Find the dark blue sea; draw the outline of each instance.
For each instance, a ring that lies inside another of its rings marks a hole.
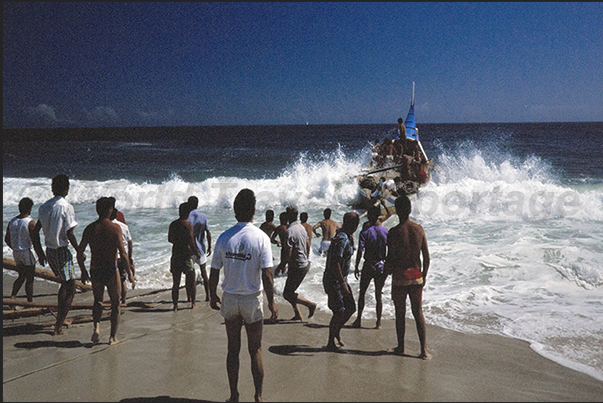
[[[433,178],[414,201],[411,218],[425,228],[431,255],[430,273],[424,294],[424,313],[428,323],[468,333],[494,333],[528,341],[535,351],[562,364],[603,380],[603,171],[603,122],[589,123],[443,124],[419,124],[419,136],[428,158],[434,158]],[[50,182],[54,175],[65,172],[72,179],[68,201],[75,206],[78,239],[86,225],[96,219],[94,203],[101,196],[116,196],[118,208],[124,212],[132,234],[140,288],[170,288],[168,226],[177,216],[178,205],[194,194],[201,200],[199,209],[207,214],[213,241],[235,221],[231,206],[236,192],[245,187],[255,190],[258,201],[255,225],[263,221],[265,209],[273,209],[277,215],[292,201],[309,214],[310,225],[322,219],[323,208],[330,207],[337,222],[352,208],[357,195],[355,177],[370,161],[369,143],[397,135],[396,124],[316,125],[3,130],[3,228],[18,212],[18,201],[25,196],[34,199],[34,219],[40,204],[52,197]],[[328,311],[321,280],[325,259],[316,253],[321,239],[313,239],[312,268],[299,291]],[[393,319],[389,279],[384,290],[384,319]],[[375,316],[372,285],[367,294],[366,321]],[[285,278],[276,278],[276,292],[282,294]],[[357,295],[358,283],[352,275],[348,280]],[[395,215],[384,224],[390,228],[398,223]],[[2,256],[12,258],[11,251],[5,244]],[[274,245],[275,264],[280,255]]]

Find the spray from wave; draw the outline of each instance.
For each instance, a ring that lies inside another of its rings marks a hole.
[[[547,162],[536,156],[529,156],[522,158],[515,157],[492,145],[481,148],[472,142],[468,141],[458,145],[456,149],[440,150],[430,182],[419,194],[416,204],[416,213],[435,221],[464,220],[476,218],[492,220],[538,220],[569,217],[579,220],[603,220],[603,198],[601,193],[595,189],[577,189],[561,184],[554,168]]]

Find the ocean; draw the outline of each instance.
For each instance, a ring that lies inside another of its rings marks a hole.
[[[430,182],[413,202],[411,219],[425,227],[432,263],[424,293],[424,314],[428,323],[461,332],[498,334],[527,341],[538,354],[603,381],[603,122],[589,123],[441,124],[419,124],[421,142],[429,159],[434,157],[435,168]],[[199,210],[207,214],[213,242],[236,221],[231,206],[235,196],[241,188],[250,188],[257,194],[256,226],[262,224],[266,209],[273,209],[277,216],[291,202],[308,213],[310,225],[322,220],[325,207],[331,208],[336,222],[352,209],[357,193],[355,177],[369,162],[371,141],[396,136],[396,123],[359,125],[314,125],[3,130],[3,216],[4,232],[10,219],[18,214],[18,201],[25,196],[34,199],[34,220],[39,206],[51,197],[50,178],[62,172],[70,176],[71,186],[67,200],[74,205],[78,223],[75,233],[79,240],[85,227],[97,218],[94,203],[100,196],[115,196],[133,237],[138,287],[156,289],[172,287],[169,266],[171,247],[167,240],[168,224],[178,217],[178,205],[194,194],[200,199]],[[312,267],[298,292],[329,312],[321,281],[325,258],[317,254],[320,238],[313,240]],[[368,291],[363,321],[368,327],[375,318],[374,285]],[[383,320],[394,319],[389,278],[384,289]],[[357,299],[359,283],[351,273],[348,278]],[[276,294],[282,294],[285,277],[275,279]],[[388,229],[399,223],[395,215],[384,224]],[[12,258],[11,250],[4,244],[2,256]],[[275,266],[280,256],[274,245]]]

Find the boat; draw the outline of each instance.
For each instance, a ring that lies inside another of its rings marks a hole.
[[[398,118],[398,135],[393,139],[385,138],[382,143],[375,143],[372,150],[372,157],[368,166],[362,170],[357,177],[358,189],[358,196],[355,208],[368,210],[372,205],[377,206],[382,205],[382,212],[386,213],[383,204],[388,207],[391,213],[395,213],[395,199],[401,194],[405,194],[411,199],[417,197],[420,188],[426,185],[431,178],[431,172],[433,168],[433,159],[428,159],[419,138],[419,130],[416,125],[414,106],[415,102],[415,83],[413,83],[410,107],[405,120]]]

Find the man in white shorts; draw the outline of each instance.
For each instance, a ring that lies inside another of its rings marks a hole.
[[[25,289],[28,302],[33,302],[33,292],[35,268],[36,260],[33,251],[33,246],[31,236],[35,227],[35,221],[29,216],[32,210],[34,203],[30,198],[26,197],[20,200],[19,205],[19,215],[11,219],[7,227],[5,238],[5,242],[13,251],[13,255],[19,274],[18,278],[13,285],[11,299],[16,299],[17,293],[25,281]]]
[[[191,210],[188,220],[193,226],[193,235],[201,254],[200,259],[195,255],[192,256],[193,260],[199,267],[199,271],[196,271],[195,286],[202,281],[205,289],[206,297],[205,301],[209,301],[208,276],[207,277],[206,267],[207,257],[211,255],[211,232],[209,232],[207,215],[197,210],[199,199],[195,196],[190,196],[187,202],[189,203]],[[207,236],[207,251],[205,245],[205,239]]]
[[[237,224],[221,234],[216,242],[209,280],[210,302],[211,309],[220,310],[224,318],[228,341],[227,370],[230,389],[230,397],[228,401],[239,401],[238,385],[239,353],[241,345],[241,329],[245,326],[248,342],[248,349],[251,359],[251,366],[255,389],[255,401],[263,401],[262,395],[264,371],[261,350],[261,343],[263,327],[263,306],[262,289],[265,291],[271,313],[271,321],[275,322],[279,314],[274,299],[274,289],[272,267],[273,263],[271,243],[267,234],[252,224],[256,201],[254,192],[249,189],[243,189],[237,195],[233,204]],[[224,272],[222,302],[217,294],[220,271],[224,267]]]
[[[331,239],[336,235],[337,227],[338,229],[337,223],[330,218],[332,212],[330,208],[327,208],[323,210],[324,220],[322,220],[313,226],[314,235],[318,237],[322,237],[322,239],[319,250],[319,254],[326,254],[329,248],[331,243]],[[316,231],[319,227],[323,232],[320,234],[316,232]]]

